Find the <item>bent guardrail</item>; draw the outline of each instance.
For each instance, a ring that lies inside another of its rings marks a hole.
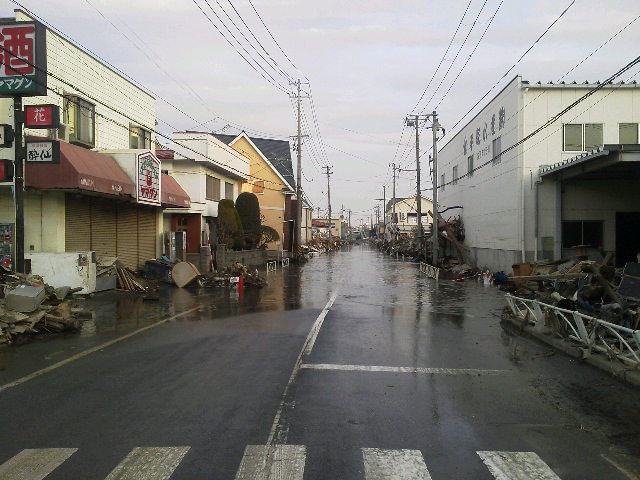
[[[627,364],[636,367],[640,367],[640,330],[635,330],[596,318],[582,313],[561,308],[532,299],[527,299],[507,294],[506,299],[509,306],[514,315],[532,324],[552,326],[557,333],[577,343],[589,353],[593,350],[602,352],[611,357],[615,357]]]
[[[419,265],[420,272],[424,273],[428,277],[438,280],[439,276],[439,268],[433,266],[423,262],[420,262],[420,267]]]

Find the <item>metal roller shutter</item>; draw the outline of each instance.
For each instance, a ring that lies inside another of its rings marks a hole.
[[[68,193],[65,197],[65,252],[91,251],[91,210],[88,197],[81,197]]]
[[[113,256],[117,256],[116,239],[116,234],[117,230],[116,225],[116,202],[97,198],[91,198],[91,248],[98,255]]]
[[[118,203],[117,208],[117,255],[120,262],[132,269],[137,269],[138,263],[138,250],[137,215],[136,206],[132,204]]]
[[[157,230],[156,221],[157,217],[156,208],[139,205],[138,208],[138,264],[139,268],[143,267],[145,261],[156,258],[156,240]]]

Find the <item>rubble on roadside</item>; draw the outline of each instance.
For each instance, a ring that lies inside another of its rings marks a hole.
[[[241,285],[244,287],[252,287],[261,288],[267,285],[267,281],[264,277],[260,276],[257,269],[249,270],[247,266],[237,262],[230,266],[225,268],[220,272],[210,272],[199,276],[197,280],[198,286],[203,288],[210,287],[227,287],[235,285]]]
[[[23,342],[33,335],[45,333],[56,333],[70,331],[78,331],[84,318],[90,317],[91,313],[74,305],[68,297],[82,288],[72,289],[68,287],[54,288],[46,284],[40,276],[15,273],[0,267],[0,291],[3,295],[0,299],[0,344],[14,344]]]
[[[506,275],[502,272],[494,275],[501,290],[509,292],[518,297],[538,300],[543,303],[559,307],[567,310],[576,311],[634,330],[640,329],[640,282],[636,276],[640,271],[640,263],[628,262],[624,268],[616,268],[608,264],[612,256],[607,254],[601,262],[576,258],[551,262],[527,263],[514,265],[512,275]]]

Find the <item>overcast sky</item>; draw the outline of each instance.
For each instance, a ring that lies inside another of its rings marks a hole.
[[[431,78],[470,0],[253,0],[253,4],[298,71],[289,63],[269,36],[247,0],[232,0],[233,5],[273,59],[293,79],[305,74],[310,81],[324,149],[315,135],[309,100],[303,101],[312,135],[303,146],[304,189],[316,207],[326,210],[326,178],[319,171],[324,164],[333,165],[332,204],[334,212],[344,206],[355,211],[353,218],[363,218],[382,195],[382,185],[387,184],[387,199],[391,191],[389,163],[393,160],[407,168],[414,168],[414,149],[408,134],[401,138],[404,116],[411,111]],[[24,5],[74,39],[128,73],[141,84],[188,113],[189,118],[157,98],[159,130],[168,133],[175,129],[195,128],[235,134],[240,127],[255,135],[285,138],[295,133],[296,123],[290,99],[251,68],[226,41],[191,0],[20,0]],[[456,38],[421,104],[430,112],[437,103],[441,125],[451,127],[504,73],[569,4],[572,0],[504,0],[476,51],[447,96],[443,98],[500,4],[500,0],[472,0]],[[640,13],[639,0],[578,0],[548,34],[496,88],[495,93],[517,73],[531,81],[554,81]],[[565,81],[593,81],[607,77],[639,54],[640,19],[573,72]],[[244,42],[222,11],[221,5],[255,45],[255,41],[226,0],[207,0],[240,40]],[[415,193],[415,181],[409,173],[403,173],[397,187],[397,197]],[[280,83],[290,89],[283,76],[270,69],[254,49],[245,48]],[[213,21],[233,41],[204,0],[196,0]],[[451,64],[478,13],[479,17],[456,61]],[[3,0],[5,17],[17,6],[8,0]],[[430,148],[427,134],[420,146]],[[427,177],[422,188],[431,184]]]

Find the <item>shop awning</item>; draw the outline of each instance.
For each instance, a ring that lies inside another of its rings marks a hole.
[[[162,203],[163,205],[189,208],[191,204],[190,199],[186,192],[182,188],[173,177],[163,173],[161,176],[161,191]]]
[[[34,163],[26,162],[25,175],[26,186],[41,189],[68,189],[88,191],[117,196],[129,196],[135,198],[135,186],[124,171],[111,156],[99,153],[61,141],[60,142],[60,163]],[[27,137],[28,141],[45,140],[38,137]]]

